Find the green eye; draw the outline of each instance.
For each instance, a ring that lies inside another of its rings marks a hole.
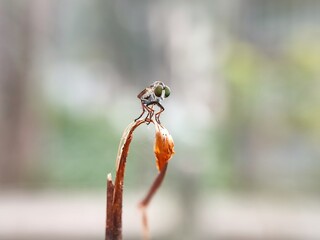
[[[154,91],[154,92],[157,97],[161,97],[163,89],[162,86],[157,86]]]
[[[167,98],[169,96],[171,92],[169,87],[167,85],[164,89],[165,93],[165,98]]]

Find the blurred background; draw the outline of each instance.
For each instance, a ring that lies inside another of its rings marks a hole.
[[[174,1],[86,0],[0,0],[0,239],[104,239],[105,203],[105,187],[107,173],[114,173],[118,145],[123,131],[129,123],[142,112],[137,93],[158,79],[171,87],[171,96],[163,102],[166,110],[160,117],[174,139],[176,153],[170,162],[166,178],[148,211],[152,239],[217,239],[225,240],[254,239],[320,239],[320,93],[320,2],[315,0],[300,1],[296,0]],[[147,191],[157,173],[153,153],[154,127],[145,125],[136,130],[128,158],[125,183],[123,227],[124,239],[142,239],[141,217],[137,205]]]

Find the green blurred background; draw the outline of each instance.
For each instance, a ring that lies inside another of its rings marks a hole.
[[[104,229],[105,185],[107,172],[114,174],[117,150],[123,129],[142,112],[136,94],[156,80],[160,80],[171,87],[172,95],[162,103],[167,108],[160,118],[174,138],[176,154],[170,162],[167,176],[149,211],[152,239],[320,239],[320,231],[316,227],[320,220],[319,188],[320,184],[320,1],[276,0],[196,1],[62,0],[0,0],[0,188],[0,213],[0,238],[7,239],[92,239],[103,239]],[[129,154],[125,182],[124,239],[141,239],[140,216],[136,206],[157,174],[153,152],[154,130],[151,125],[140,127],[136,132]],[[70,221],[59,225],[61,219],[69,217]],[[92,210],[91,205],[100,205]],[[27,221],[28,225],[21,227]]]

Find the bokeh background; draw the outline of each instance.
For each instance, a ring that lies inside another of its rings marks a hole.
[[[192,1],[102,0],[0,0],[0,239],[104,239],[106,173],[114,174],[117,149],[123,129],[142,112],[136,94],[154,81],[161,80],[171,87],[172,95],[162,103],[167,108],[160,118],[174,138],[176,154],[170,162],[166,178],[148,211],[152,239],[290,239],[294,240],[320,239],[320,204],[319,200],[320,168],[320,1],[278,0]],[[147,191],[157,173],[153,153],[154,130],[152,125],[140,127],[136,132],[129,154],[125,182],[123,239],[142,239],[141,217],[137,205]]]

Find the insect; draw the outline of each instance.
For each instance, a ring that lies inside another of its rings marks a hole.
[[[160,81],[156,81],[151,85],[140,92],[137,96],[141,101],[142,111],[141,115],[137,118],[134,120],[136,121],[142,117],[146,110],[148,113],[146,117],[146,120],[151,120],[154,114],[154,108],[153,110],[154,105],[157,105],[160,109],[160,111],[155,114],[155,119],[157,123],[161,124],[159,118],[161,113],[165,110],[163,106],[162,106],[160,102],[165,98],[169,97],[169,96],[171,92],[170,88]]]

